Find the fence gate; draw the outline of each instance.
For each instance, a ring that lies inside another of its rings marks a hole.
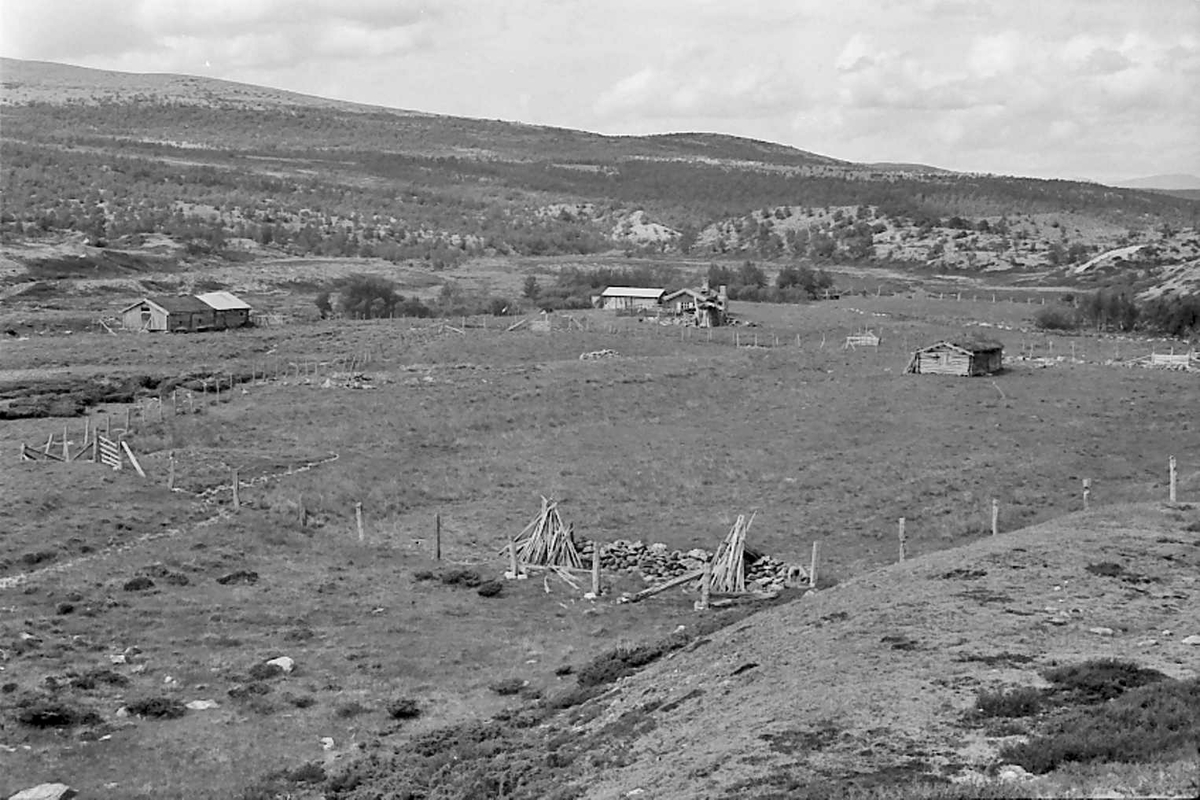
[[[119,444],[103,436],[98,436],[98,450],[101,463],[110,466],[115,470],[120,470],[122,467],[122,459]]]

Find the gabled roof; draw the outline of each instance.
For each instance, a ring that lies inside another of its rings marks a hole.
[[[669,294],[663,298],[663,302],[668,302],[678,298],[684,295],[688,295],[695,300],[700,301],[706,299],[706,295],[701,291],[688,288],[683,288]]]
[[[196,295],[198,299],[212,308],[219,311],[232,310],[251,310],[251,306],[236,296],[229,292],[225,291],[216,291]]]
[[[959,338],[943,340],[919,349],[919,352],[929,351],[939,347],[947,346],[968,353],[978,353],[994,351],[1003,349],[1002,343],[994,340],[961,337]]]
[[[162,295],[158,296],[147,296],[123,308],[122,312],[127,311],[144,303],[150,303],[164,311],[171,314],[210,313],[213,309],[196,297],[187,295],[171,296]]]
[[[645,299],[658,299],[663,295],[665,290],[660,288],[627,287],[611,286],[604,290],[601,297],[631,297]]]

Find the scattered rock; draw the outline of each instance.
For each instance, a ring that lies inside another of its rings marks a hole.
[[[153,588],[155,585],[153,580],[148,577],[143,575],[132,578],[123,584],[124,591],[144,591]]]
[[[46,783],[20,791],[10,797],[10,800],[67,800],[76,796],[78,792],[65,784],[57,783]]]
[[[73,613],[76,607],[73,603],[67,602],[61,602],[56,605],[55,613],[58,615],[65,615]]]
[[[499,595],[503,588],[503,584],[495,580],[489,580],[480,585],[477,590],[477,594],[483,597],[493,597]]]
[[[281,656],[264,662],[267,664],[277,666],[285,674],[289,674],[293,671],[295,663],[292,658],[285,656]]]
[[[248,570],[237,570],[216,579],[219,584],[226,585],[248,584],[252,585],[258,582],[259,576],[257,572]]]
[[[206,699],[202,700],[194,700],[185,704],[186,708],[192,710],[205,710],[218,708],[219,704],[215,701],[210,699]]]
[[[997,778],[1002,782],[1011,782],[1029,780],[1034,777],[1023,768],[1017,765],[1003,765],[997,773]]]
[[[1092,627],[1088,629],[1090,633],[1102,636],[1113,636],[1116,634],[1113,628],[1098,626],[1096,627]]]
[[[1190,645],[1200,645],[1200,635],[1191,635],[1181,640],[1183,644]]]

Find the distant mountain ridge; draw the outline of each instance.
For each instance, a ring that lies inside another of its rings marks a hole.
[[[1168,191],[1195,191],[1200,190],[1200,177],[1190,174],[1173,173],[1175,174],[1162,174],[1127,180],[1112,184],[1121,188]]]

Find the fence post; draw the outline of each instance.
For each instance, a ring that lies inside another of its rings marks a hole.
[[[905,522],[905,518],[900,516],[898,525],[899,545],[899,562],[904,562],[906,557],[906,545]]]
[[[1173,455],[1169,457],[1169,502],[1175,503],[1177,496],[1177,480],[1176,457]]]
[[[998,534],[999,504],[997,499],[993,498],[991,505],[992,514],[991,521],[992,535],[994,536]]]
[[[69,462],[70,458],[68,443],[68,435],[69,431],[68,424],[64,423],[64,433],[62,447],[63,462]]]
[[[510,572],[514,580],[519,576],[515,540],[510,539],[509,546],[509,550]]]
[[[240,508],[239,474],[237,469],[233,469],[231,477],[232,493],[232,498],[233,508],[235,512],[241,509]]]
[[[709,556],[705,561],[701,578],[701,596],[696,610],[705,610],[709,609],[712,577],[713,557]]]
[[[356,525],[359,543],[363,543],[365,540],[365,536],[362,518],[362,502],[356,502],[355,508]]]
[[[441,537],[442,525],[441,527],[440,512],[435,515],[434,559],[440,561],[442,556]]]
[[[817,573],[818,565],[819,541],[813,541],[809,574],[809,589],[817,589]]]
[[[593,595],[599,597],[601,593],[600,568],[601,558],[601,546],[598,541],[594,541],[593,546],[591,580],[591,590]]]
[[[131,426],[131,409],[127,406],[125,413],[125,423],[124,434],[128,436]]]
[[[1091,486],[1090,479],[1084,478],[1082,482],[1083,486],[1083,507],[1085,511],[1089,509],[1089,505]]]
[[[176,464],[174,451],[172,450],[169,455],[168,489],[173,490],[175,486],[175,476]]]

